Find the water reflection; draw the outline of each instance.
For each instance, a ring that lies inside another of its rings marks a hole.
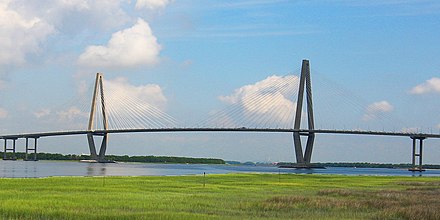
[[[415,171],[411,171],[413,177],[422,177],[423,176],[423,172]]]
[[[105,176],[106,174],[106,167],[107,163],[88,163],[87,170],[87,176]]]
[[[37,166],[36,168],[35,163],[32,163],[32,162],[36,162],[34,161],[28,161],[31,162],[31,163],[24,163],[24,170],[26,177],[33,177],[37,176]]]
[[[0,163],[1,169],[0,173],[0,177],[36,177],[38,171],[37,166],[33,163],[25,163],[22,161],[16,161],[8,160],[6,161],[1,161]]]

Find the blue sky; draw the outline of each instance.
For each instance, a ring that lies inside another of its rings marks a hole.
[[[78,96],[82,101],[90,99],[85,93],[93,82],[94,73],[103,72],[111,85],[149,102],[180,121],[199,121],[228,104],[221,97],[245,97],[246,90],[237,91],[247,85],[256,90],[270,76],[298,73],[302,58],[311,61],[317,124],[323,128],[356,129],[439,132],[440,126],[440,61],[440,2],[425,0],[382,0],[368,1],[346,0],[319,1],[247,0],[240,1],[184,0],[131,0],[92,1],[84,0],[45,1],[1,0],[0,6],[0,131],[5,134],[27,131],[39,131],[81,128],[86,108],[72,108]],[[133,136],[115,135],[110,138],[109,154],[143,154],[212,157],[244,161],[292,161],[294,157],[291,136],[279,134],[138,134]],[[313,161],[410,162],[410,139],[391,138],[318,135]],[[87,153],[86,137],[41,139],[41,151],[69,153]],[[438,163],[440,141],[427,140],[426,159],[427,163]]]

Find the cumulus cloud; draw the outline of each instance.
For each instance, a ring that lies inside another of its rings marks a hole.
[[[131,1],[121,0],[51,0],[39,1],[17,0],[0,0],[0,51],[0,66],[20,65],[29,61],[29,55],[41,54],[44,50],[41,46],[47,42],[49,36],[53,36],[53,44],[61,43],[63,47],[77,47],[86,39],[90,39],[90,34],[94,34],[92,39],[99,35],[108,37],[108,33],[120,30],[136,18],[128,13],[132,5]],[[101,62],[108,66],[116,58],[122,58],[114,66],[121,65],[153,64],[157,62],[157,55],[160,50],[160,46],[157,42],[147,23],[138,21],[134,28],[115,33],[115,37],[120,36],[119,41],[115,39],[109,43],[107,50],[101,50],[99,45],[89,47],[88,55],[94,57],[103,55]],[[172,0],[138,0],[134,6],[139,9],[146,8],[153,10],[164,8]],[[125,53],[126,55],[116,56],[117,52]],[[57,40],[65,40],[69,41],[59,42]],[[132,55],[133,59],[126,59]],[[53,54],[44,54],[49,56]],[[132,44],[126,42],[133,42]]]
[[[0,108],[0,119],[7,118],[8,116],[8,111],[3,108]]]
[[[124,0],[107,0],[103,1],[89,0],[53,0],[47,8],[54,8],[48,17],[56,23],[58,28],[64,32],[69,34],[74,33],[81,33],[82,30],[87,29],[95,31],[104,30],[105,31],[120,27],[130,21],[130,16],[122,9]]]
[[[379,101],[381,102],[376,102],[371,104],[368,106],[364,115],[363,118],[364,121],[368,121],[376,119],[380,114],[390,112],[394,110],[394,108],[389,102],[385,101]]]
[[[114,28],[118,28],[130,21],[130,17],[123,8],[124,4],[128,2],[125,0],[51,0],[38,1],[18,0],[14,0],[10,3],[22,14],[40,17],[55,27],[59,33],[69,35],[83,34],[85,30],[93,30],[93,33],[104,30],[106,31]]]
[[[112,105],[112,108],[118,111],[123,111],[127,108],[132,106],[126,106],[127,102],[136,101],[146,103],[164,111],[167,103],[167,99],[163,93],[163,89],[157,84],[134,85],[128,82],[127,78],[123,77],[119,77],[112,80],[105,80],[104,85],[105,91],[109,91],[105,95],[107,100],[109,101],[109,105]],[[129,98],[130,100],[126,100]]]
[[[419,95],[429,93],[440,93],[440,78],[434,77],[425,82],[414,87],[410,90],[411,95],[412,94]]]
[[[128,82],[126,78],[121,77],[111,80],[105,80],[104,84],[106,105],[107,112],[109,116],[109,128],[113,129],[148,128],[153,128],[176,127],[177,121],[165,113],[167,101],[162,88],[156,84],[134,85]]]
[[[235,105],[240,107],[245,115],[241,116],[257,122],[270,117],[270,123],[277,124],[284,124],[287,126],[291,125],[296,108],[296,104],[292,99],[292,95],[299,80],[297,76],[287,76],[283,77],[274,75],[267,78],[254,84],[244,86],[235,90],[232,95],[218,97],[221,101],[231,105]]]
[[[133,85],[125,77],[121,77],[104,81],[103,85],[106,110],[110,129],[127,128],[147,128],[153,121],[162,123],[155,126],[169,125],[172,120],[164,121],[165,112],[168,100],[164,94],[162,88],[156,84]],[[90,106],[92,94],[85,93],[81,83],[78,87],[80,96],[86,96],[86,99],[80,98],[80,102],[67,108],[59,109],[54,109],[44,108],[38,111],[32,113],[38,119],[49,124],[55,124],[62,129],[71,129],[75,130],[82,129],[86,129],[90,115]],[[102,118],[100,94],[96,103],[95,120],[94,129],[102,129]]]
[[[144,8],[149,9],[154,9],[163,8],[172,1],[170,0],[137,0],[136,5],[135,4],[136,9],[140,9]]]
[[[0,54],[0,65],[16,65],[25,63],[27,55],[39,53],[41,44],[50,34],[54,33],[54,27],[39,17],[29,17],[28,15],[24,15],[15,10],[10,7],[11,1],[0,1],[0,50],[2,51]]]
[[[80,65],[87,66],[110,67],[130,67],[142,65],[153,65],[159,62],[159,53],[161,48],[148,23],[139,18],[137,22],[133,27],[114,33],[106,46],[95,46],[95,45],[87,47],[83,54],[81,54],[78,61]]]

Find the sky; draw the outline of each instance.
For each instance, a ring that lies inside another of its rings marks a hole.
[[[294,111],[295,99],[285,93],[269,90],[279,85],[297,80],[292,74],[299,74],[302,59],[310,59],[317,128],[353,129],[440,133],[440,43],[440,2],[433,0],[313,0],[309,1],[263,0],[222,1],[206,0],[46,0],[42,1],[0,0],[0,134],[86,128],[92,85],[96,72],[104,73],[105,85],[113,89],[114,111],[120,110],[131,103],[121,97],[121,93],[145,102],[188,126],[216,114],[231,105],[243,112],[263,117],[265,111],[275,115]],[[292,134],[230,133],[162,133],[156,134],[110,135],[108,154],[149,155],[163,155],[222,158],[228,160],[269,162],[294,161]],[[314,162],[379,162],[402,163],[410,162],[411,142],[410,138],[388,137],[318,135],[312,158]],[[40,138],[40,151],[79,154],[88,152],[86,136]],[[427,139],[425,150],[425,163],[439,164],[440,140]],[[273,108],[264,109],[249,100],[264,95],[275,100]],[[24,150],[23,140],[19,140],[18,150]]]

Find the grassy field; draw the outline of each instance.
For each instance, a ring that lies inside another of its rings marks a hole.
[[[274,174],[228,174],[220,175],[192,176],[160,177],[57,177],[34,179],[0,179],[0,218],[6,219],[153,219],[324,219],[440,219],[440,178],[416,177],[384,177],[360,176]]]

